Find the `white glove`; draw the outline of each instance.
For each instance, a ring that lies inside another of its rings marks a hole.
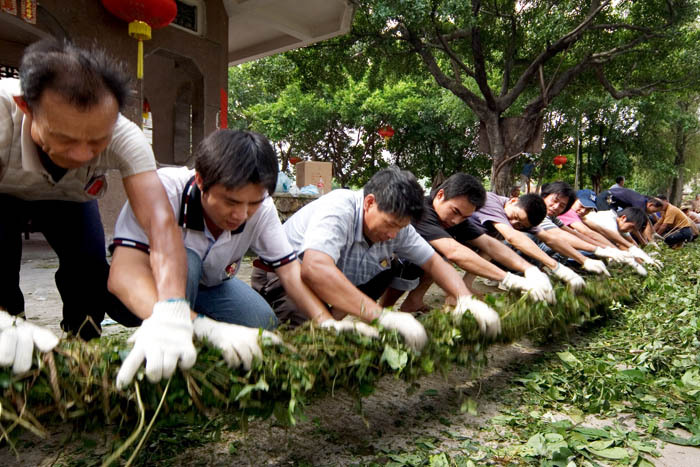
[[[476,320],[480,328],[481,333],[488,337],[493,338],[501,332],[501,327],[500,318],[497,312],[492,309],[485,303],[470,296],[461,296],[457,298],[457,303],[451,314],[456,317],[461,317],[465,312],[469,311]]]
[[[197,354],[192,342],[193,328],[188,301],[184,299],[176,299],[157,302],[150,317],[143,321],[138,330],[127,341],[135,345],[123,363],[117,376],[117,388],[122,389],[129,385],[144,360],[146,360],[146,377],[153,383],[172,376],[179,361],[180,369],[190,369],[195,363]]]
[[[621,263],[624,262],[625,252],[616,248],[608,247],[597,247],[593,253],[598,257],[611,259],[613,261]]]
[[[409,313],[384,310],[378,320],[379,324],[385,328],[391,330],[395,330],[403,336],[407,346],[416,351],[420,351],[427,342],[427,334],[422,324]]]
[[[594,273],[599,274],[604,274],[609,277],[611,277],[605,265],[602,261],[589,258],[586,258],[582,266],[584,270]]]
[[[21,318],[13,316],[6,312],[0,310],[0,367],[7,367],[11,365],[14,373],[22,373],[28,371],[31,367],[34,345],[42,352],[50,351],[57,345],[59,340],[52,332],[47,329],[28,322]]]
[[[583,288],[585,284],[584,280],[577,274],[574,271],[560,263],[557,263],[557,266],[553,269],[547,268],[554,276],[566,282],[571,286],[572,290],[576,291]]]
[[[546,274],[541,271],[535,266],[530,266],[524,273],[529,289],[528,288],[530,296],[537,301],[546,301],[551,304],[556,303],[556,298],[550,281]]]
[[[634,258],[641,259],[644,263],[652,266],[661,267],[662,263],[659,261],[652,258],[637,246],[633,246],[628,249],[628,251]]]
[[[228,366],[234,368],[240,366],[246,371],[250,369],[254,358],[262,359],[262,353],[258,341],[260,333],[258,328],[254,328],[216,321],[200,314],[193,322],[194,335],[200,340],[206,340],[213,346],[221,351]],[[279,345],[283,343],[281,338],[269,331],[262,330],[263,344],[267,338],[271,344]]]
[[[647,272],[645,268],[640,264],[636,261],[634,257],[630,255],[626,255],[624,259],[623,263],[635,269],[635,270],[639,275],[643,276],[647,276]]]
[[[344,319],[339,321],[334,319],[328,319],[320,324],[321,329],[329,329],[333,330],[338,334],[345,332],[355,332],[361,335],[372,338],[378,338],[379,336],[377,329],[361,321],[353,319],[349,315]]]
[[[528,288],[526,280],[523,277],[507,272],[503,280],[498,283],[498,288],[502,290],[525,291],[529,289]]]

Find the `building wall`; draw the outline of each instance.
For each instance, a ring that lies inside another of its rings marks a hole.
[[[150,104],[153,118],[153,146],[157,161],[164,164],[182,164],[190,161],[189,151],[206,135],[216,129],[220,100],[220,89],[227,90],[227,75],[228,19],[222,0],[207,0],[206,5],[205,35],[201,37],[171,26],[152,31],[152,40],[144,42],[144,79],[142,83],[134,79],[134,88],[123,113],[141,126],[141,97],[145,95]],[[38,8],[36,26],[22,26],[28,33],[14,28],[9,33],[0,32],[0,64],[18,66],[22,48],[46,33],[59,38],[68,38],[79,45],[89,45],[94,42],[108,50],[111,54],[127,63],[135,78],[137,62],[137,42],[127,35],[128,24],[112,15],[96,0],[42,0]],[[116,215],[125,198],[118,175],[109,176],[110,189],[100,205],[107,236],[111,235]],[[183,123],[182,109],[191,109],[192,125],[191,135],[175,135],[176,122]],[[0,30],[10,28],[2,25],[17,24],[17,18],[0,11]],[[31,28],[37,28],[36,35],[32,35]]]

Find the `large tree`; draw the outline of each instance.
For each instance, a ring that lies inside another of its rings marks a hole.
[[[416,63],[422,63],[438,84],[458,97],[481,121],[482,146],[492,157],[492,189],[504,194],[512,184],[511,168],[518,154],[536,145],[542,129],[543,114],[553,100],[574,83],[586,89],[595,87],[617,99],[648,94],[661,89],[677,88],[697,83],[698,58],[696,21],[699,0],[566,0],[562,1],[492,0],[354,0],[357,10],[352,33],[343,39],[317,47],[353,59],[348,69],[361,70],[368,67],[383,74],[416,72]],[[316,60],[306,73],[310,79],[337,74],[335,66],[340,60]],[[308,51],[295,54],[298,61],[303,62]]]

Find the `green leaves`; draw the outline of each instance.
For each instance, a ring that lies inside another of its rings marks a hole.
[[[386,345],[380,359],[380,362],[386,362],[391,368],[397,372],[401,370],[406,366],[408,359],[408,353],[405,351],[399,351],[389,345]]]

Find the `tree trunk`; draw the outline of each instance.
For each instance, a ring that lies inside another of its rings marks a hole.
[[[683,127],[683,123],[679,122],[675,126],[674,130],[675,136],[674,148],[676,153],[673,167],[677,168],[671,183],[671,189],[669,198],[669,202],[674,205],[678,206],[682,200],[683,190],[683,175],[686,158],[686,142],[687,144],[686,134]]]
[[[575,176],[574,189],[578,191],[581,189],[582,179],[582,161],[580,131],[580,119],[577,118],[576,133],[576,147]]]
[[[492,112],[481,124],[480,135],[480,150],[489,154],[492,158],[491,179],[491,191],[501,195],[508,196],[513,185],[513,178],[512,169],[515,162],[521,154],[526,153],[540,152],[542,143],[542,120],[538,118],[532,118],[528,119],[523,117],[507,118],[500,117],[496,112]]]

